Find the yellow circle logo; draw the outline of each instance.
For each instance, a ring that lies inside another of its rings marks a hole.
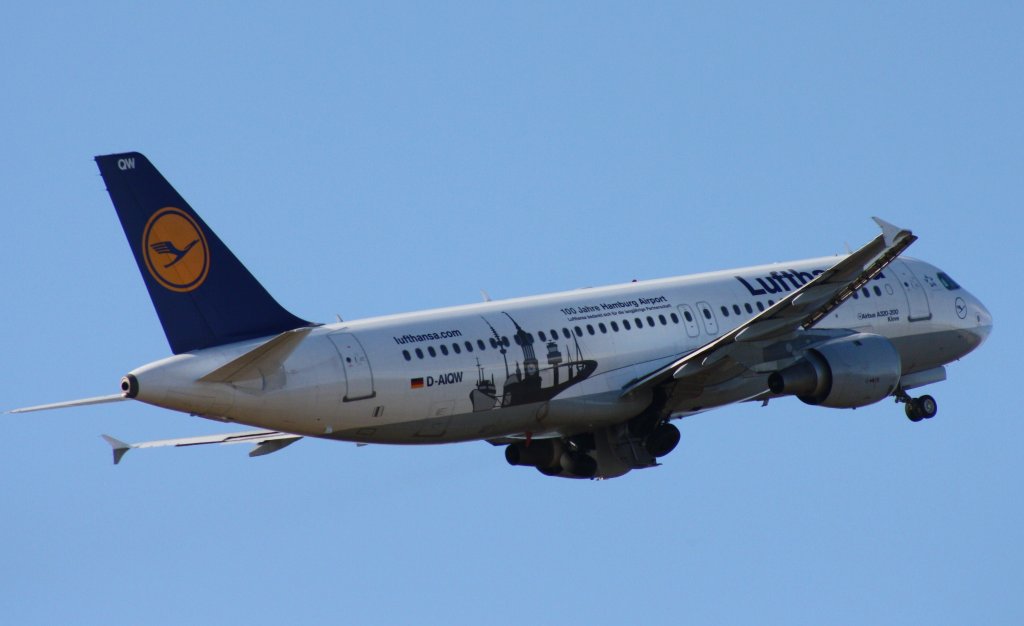
[[[204,234],[195,221],[180,208],[166,207],[156,212],[147,222],[143,235],[143,254],[148,271],[161,285],[170,290],[178,292],[189,292],[197,288],[204,282],[209,270],[209,251]]]

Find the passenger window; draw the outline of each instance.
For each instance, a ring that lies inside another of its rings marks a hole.
[[[874,287],[873,285],[873,290],[876,296],[880,296],[882,295],[881,290],[876,284]]]
[[[582,329],[579,326],[575,326],[574,329],[575,332],[578,337],[582,337],[583,333]]]
[[[403,356],[406,361],[411,361],[411,355],[408,350],[403,350],[402,352]]]
[[[664,315],[660,315],[658,316],[660,324],[663,325],[667,325],[667,321]]]
[[[453,349],[456,354],[461,354],[461,349],[459,345],[460,344],[455,343],[451,345]]]
[[[606,334],[607,332],[607,328],[604,323],[599,323],[598,326],[599,329],[602,334]]]
[[[571,338],[571,334],[568,328],[563,327],[562,331],[564,339],[569,339]]]
[[[546,342],[546,336],[544,331],[538,331],[538,335],[540,339],[542,342]]]
[[[482,339],[478,339],[477,341],[477,345],[480,350],[483,351],[486,349],[486,345]]]
[[[756,305],[759,311],[764,311],[764,306],[762,302],[757,300]]]
[[[709,320],[713,317],[712,316],[710,309],[706,308],[702,308],[702,312],[705,318]]]
[[[647,316],[646,318],[648,325],[648,326],[653,327],[655,324],[653,319],[651,316]]]
[[[436,351],[433,346],[429,346],[428,348],[428,352],[431,357],[436,357]]]
[[[688,322],[693,322],[693,318],[692,314],[688,311],[685,311],[684,314],[685,320]]]
[[[720,307],[723,317],[728,317],[730,313],[729,314],[729,309],[725,306],[724,305]]]
[[[870,297],[870,293],[868,289],[865,286],[862,290],[862,292],[865,298],[866,298]]]
[[[679,319],[676,313],[671,313],[670,316],[671,321],[672,319],[673,324],[677,324],[679,323]]]
[[[511,346],[508,337],[506,336],[502,336],[502,343],[506,348]]]
[[[447,356],[449,353],[447,346],[442,344],[441,346],[440,344],[440,350],[443,355]]]
[[[587,323],[586,327],[588,332],[588,334],[592,335],[596,334],[593,326]]]
[[[469,352],[473,352],[473,344],[469,341],[465,341],[464,345],[468,353]]]
[[[741,314],[741,310],[740,308],[737,304],[733,304],[732,307],[734,314],[739,315]]]
[[[623,320],[623,322],[622,322],[624,330],[631,330],[630,322],[627,320]]]
[[[753,310],[749,302],[744,304],[745,309],[748,314],[752,314]]]
[[[614,332],[619,332],[619,328],[617,322],[613,321],[609,323],[611,327],[613,331]]]
[[[423,360],[424,356],[423,352],[420,348],[416,348],[415,351],[416,357]]]
[[[643,324],[640,318],[635,318],[634,321],[635,324],[637,329],[641,329],[643,328]]]

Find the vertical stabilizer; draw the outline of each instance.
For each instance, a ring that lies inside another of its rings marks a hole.
[[[312,324],[293,315],[280,306],[148,160],[141,153],[126,153],[95,157],[98,165],[172,350],[175,354],[279,333]]]

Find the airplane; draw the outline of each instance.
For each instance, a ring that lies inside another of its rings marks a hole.
[[[259,430],[136,443],[103,436],[112,447],[115,465],[132,448],[253,442],[252,456],[273,453],[306,436],[368,444],[436,444],[482,440],[503,448],[509,465],[532,467],[549,476],[604,480],[658,465],[681,440],[675,420],[728,405],[794,396],[808,405],[852,410],[890,398],[904,404],[906,417],[915,422],[934,417],[938,407],[932,395],[910,396],[909,391],[946,379],[946,366],[980,346],[992,331],[992,316],[982,303],[937,266],[901,255],[918,237],[876,217],[881,234],[850,254],[510,299],[433,310],[326,324],[309,322],[288,312],[269,294],[143,154],[132,152],[95,158],[167,338],[173,356],[134,369],[122,378],[117,394],[17,409],[16,413],[131,400],[214,420],[251,426]]]

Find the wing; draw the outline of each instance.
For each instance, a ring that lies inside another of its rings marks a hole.
[[[692,389],[698,396],[707,385],[719,385],[744,374],[773,369],[777,363],[793,356],[794,350],[803,349],[820,340],[810,330],[880,272],[917,239],[913,234],[874,217],[883,232],[869,243],[843,259],[798,290],[793,292],[744,324],[674,361],[632,382],[623,389],[623,396],[667,385],[678,385]],[[740,396],[733,398],[733,402],[752,398]]]
[[[127,443],[105,434],[101,436],[112,446],[114,464],[118,464],[127,451],[137,448],[147,448],[171,446],[180,447],[197,445],[216,444],[256,443],[256,445],[249,453],[250,457],[265,455],[279,450],[302,438],[301,435],[277,431],[258,430],[232,433],[132,443]]]

